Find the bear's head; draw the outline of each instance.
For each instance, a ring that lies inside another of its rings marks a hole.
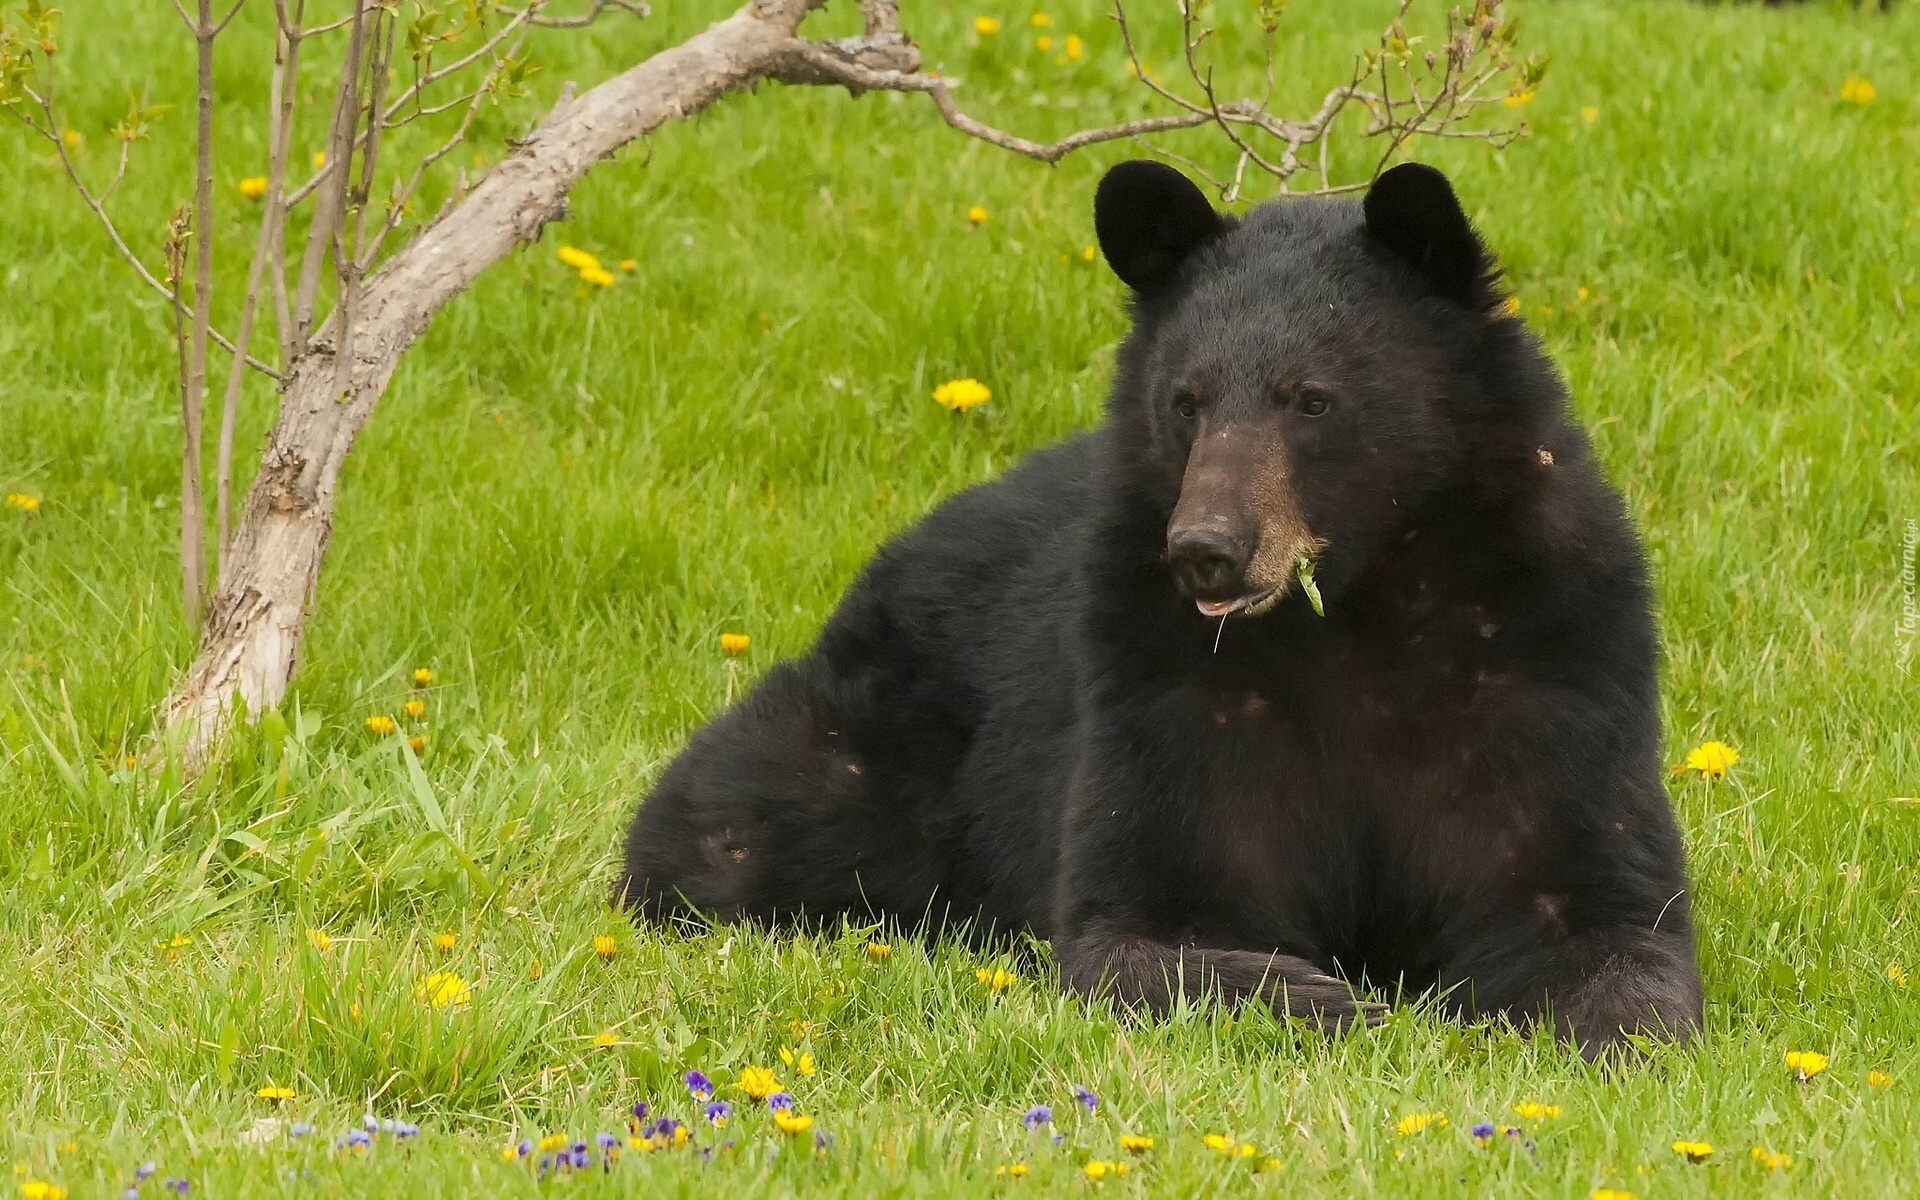
[[[1441,172],[1410,162],[1380,175],[1363,200],[1293,199],[1258,206],[1240,220],[1217,213],[1190,180],[1162,163],[1135,160],[1113,167],[1099,185],[1095,206],[1097,235],[1108,263],[1134,293],[1134,331],[1122,352],[1111,415],[1149,500],[1165,518],[1165,553],[1178,587],[1207,617],[1260,616],[1288,597],[1306,560],[1329,598],[1355,577],[1417,507],[1459,474],[1463,457],[1459,407],[1474,404],[1475,356],[1485,330],[1504,323],[1490,258]]]

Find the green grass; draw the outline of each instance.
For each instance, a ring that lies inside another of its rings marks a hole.
[[[1108,1192],[1582,1196],[1604,1184],[1651,1197],[1715,1194],[1910,1195],[1920,1188],[1920,986],[1896,987],[1889,964],[1919,973],[1920,797],[1920,691],[1897,667],[1902,530],[1920,517],[1920,231],[1920,5],[1878,19],[1844,10],[1594,2],[1526,5],[1528,45],[1555,55],[1526,140],[1500,156],[1460,142],[1421,151],[1451,171],[1553,353],[1649,541],[1662,601],[1670,759],[1710,737],[1742,751],[1729,780],[1673,782],[1691,852],[1709,1009],[1701,1042],[1608,1075],[1545,1041],[1400,1010],[1377,1032],[1328,1040],[1208,1009],[1134,1026],[1060,998],[1043,953],[1003,960],[1022,980],[990,996],[964,950],[897,939],[889,961],[869,961],[865,930],[812,939],[632,932],[604,903],[623,818],[689,730],[780,655],[801,651],[873,546],[945,497],[1095,418],[1122,319],[1119,286],[1078,252],[1091,240],[1091,185],[1123,148],[1046,168],[962,139],[917,99],[761,88],[596,170],[541,246],[497,267],[413,349],[351,460],[295,694],[213,774],[189,785],[120,768],[193,643],[177,602],[177,434],[165,311],[133,282],[32,139],[0,126],[0,491],[43,496],[37,516],[0,507],[0,1152],[79,1195],[116,1195],[142,1160],[194,1182],[196,1194],[531,1194],[542,1187],[495,1151],[524,1133],[608,1129],[636,1098],[691,1116],[677,1075],[698,1066],[722,1079],[801,1044],[820,1072],[786,1080],[837,1143],[825,1156],[770,1152],[778,1137],[750,1115],[712,1165],[669,1152],[565,1185],[592,1193],[926,1195],[1085,1189],[1075,1161],[1116,1156],[1118,1131],[1149,1133],[1159,1146]],[[1071,0],[1055,30],[1088,36],[1087,59],[1063,68],[1032,51],[1023,8],[908,5],[911,28],[985,116],[1039,133],[1138,109],[1096,0]],[[103,171],[127,86],[177,104],[189,98],[190,56],[161,4],[72,0],[65,89],[90,168]],[[545,92],[679,40],[722,9],[710,1],[543,44]],[[175,109],[115,203],[144,247],[188,188],[184,110]],[[1335,62],[1376,23],[1381,5],[1302,4],[1294,64]],[[432,667],[423,770],[362,721],[401,709],[415,665]],[[1536,1130],[1538,1165],[1504,1142],[1482,1152],[1463,1131],[1528,1099],[1563,1107]],[[339,1157],[326,1144],[367,1108],[426,1126],[413,1148]],[[248,1144],[264,1084],[290,1085],[317,1138]],[[591,297],[551,257],[561,239],[639,268]],[[1249,1139],[1285,1166],[1261,1182],[1199,1141],[1209,1131]],[[231,232],[245,215],[230,186],[265,157],[236,123],[220,184]],[[958,420],[927,397],[958,374],[986,380],[994,402]],[[414,998],[429,970],[475,980],[470,1006],[438,1013]],[[265,92],[238,56],[221,65],[228,116],[257,112]],[[1025,1136],[1018,1115],[1040,1101],[1062,1113],[1063,1147]],[[1796,1047],[1832,1054],[1829,1071],[1803,1086],[1781,1064]],[[243,460],[270,420],[265,388],[250,382]],[[489,114],[481,148],[525,127],[533,107]],[[1452,1122],[1402,1139],[1397,1118],[1429,1109]],[[1104,1094],[1097,1116],[1071,1115],[1070,1082]],[[1668,1150],[1677,1137],[1721,1148],[1699,1167]],[[1748,1160],[1756,1144],[1794,1156],[1776,1176]],[[1847,76],[1875,82],[1872,104],[1840,103]],[[981,10],[1008,22],[985,44],[967,30]],[[743,660],[719,653],[723,629],[754,636]],[[1218,166],[1221,148],[1194,136],[1180,145]],[[1296,100],[1322,77],[1283,69]],[[226,305],[245,265],[228,257]]]

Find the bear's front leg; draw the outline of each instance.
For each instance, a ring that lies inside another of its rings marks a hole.
[[[1559,1038],[1574,1044],[1590,1062],[1624,1043],[1629,1035],[1644,1034],[1685,1043],[1697,1033],[1703,1018],[1703,991],[1690,939],[1683,940],[1635,930],[1577,938],[1564,957],[1567,970],[1561,982],[1548,987],[1546,1000]]]
[[[1561,1040],[1574,1045],[1590,1062],[1625,1044],[1630,1036],[1643,1035],[1684,1043],[1699,1031],[1703,1010],[1703,991],[1693,951],[1692,938],[1683,916],[1679,930],[1603,927],[1540,943],[1517,945],[1516,933],[1526,928],[1521,917],[1487,921],[1488,927],[1507,931],[1484,938],[1442,973],[1453,1006],[1461,1017],[1501,1014],[1523,1025],[1548,1020]]]
[[[1258,996],[1277,1013],[1302,1018],[1329,1032],[1339,1030],[1356,1021],[1375,1025],[1385,1017],[1386,1005],[1359,998],[1347,982],[1324,972],[1305,959],[1284,954],[1172,944],[1149,937],[1097,932],[1069,939],[1059,946],[1063,982],[1069,990],[1086,997],[1107,996],[1132,1009],[1163,1015],[1178,996],[1216,998],[1233,1005]]]

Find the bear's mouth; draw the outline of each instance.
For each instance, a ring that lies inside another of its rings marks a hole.
[[[1227,600],[1217,601],[1195,598],[1195,604],[1201,615],[1209,619],[1221,619],[1236,615],[1251,617],[1262,615],[1273,607],[1283,596],[1286,590],[1285,584],[1264,590],[1251,593]]]

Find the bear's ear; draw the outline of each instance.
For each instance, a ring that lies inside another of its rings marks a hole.
[[[1098,186],[1094,204],[1096,232],[1103,254],[1116,275],[1138,294],[1149,294],[1165,284],[1194,250],[1226,227],[1198,187],[1172,167],[1152,160],[1131,160],[1110,168]]]
[[[1424,276],[1438,294],[1476,307],[1492,304],[1491,265],[1487,251],[1471,225],[1446,177],[1439,170],[1423,164],[1410,162],[1398,165],[1376,179],[1365,197],[1363,208],[1368,234]]]

